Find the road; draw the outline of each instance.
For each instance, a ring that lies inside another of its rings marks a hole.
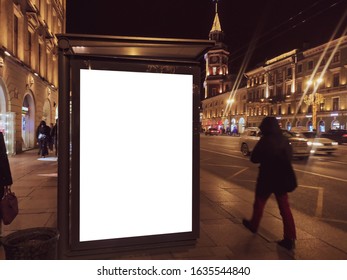
[[[333,155],[311,155],[308,161],[297,160],[293,160],[293,164],[297,177],[299,186],[290,196],[291,206],[296,209],[306,214],[347,232],[347,146],[341,144]],[[200,142],[200,158],[201,168],[213,173],[241,186],[250,190],[254,190],[258,169],[258,165],[250,162],[249,157],[244,157],[241,153],[239,147],[239,138],[228,136],[207,136],[201,133]]]

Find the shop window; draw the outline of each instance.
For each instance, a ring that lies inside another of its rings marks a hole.
[[[307,124],[308,129],[309,131],[313,131],[313,125],[312,121],[309,121]]]
[[[331,129],[340,129],[340,122],[339,121],[335,119],[332,123],[331,125]]]
[[[319,132],[325,132],[325,122],[324,121],[320,121],[319,124],[318,128],[319,126]]]
[[[288,121],[286,125],[287,129],[288,130],[290,131],[292,127],[291,123],[289,122]]]

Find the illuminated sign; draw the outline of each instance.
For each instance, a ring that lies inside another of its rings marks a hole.
[[[79,242],[109,239],[135,237],[188,232],[192,232],[192,115],[193,105],[192,90],[193,76],[185,74],[172,74],[80,69],[80,78],[80,211]],[[180,124],[179,134],[172,133],[172,124]],[[150,120],[143,123],[156,123],[150,126],[139,124],[139,118]],[[127,120],[127,128],[123,123],[125,115]],[[105,101],[96,104],[96,99]]]

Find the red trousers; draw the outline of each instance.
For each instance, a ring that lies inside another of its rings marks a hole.
[[[283,223],[284,234],[284,238],[293,240],[296,239],[296,230],[294,221],[291,210],[289,204],[288,198],[288,194],[286,193],[284,194],[275,194],[275,195],[282,219]],[[250,222],[253,229],[257,230],[258,229],[265,205],[271,194],[265,194],[259,195],[258,193],[255,197],[253,208],[253,213],[252,218]]]

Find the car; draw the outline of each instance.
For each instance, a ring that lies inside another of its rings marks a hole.
[[[293,157],[301,159],[308,159],[310,152],[310,147],[307,139],[289,131],[282,128],[283,135],[287,137],[292,147],[293,153]],[[241,153],[245,156],[250,155],[261,136],[261,130],[257,127],[249,127],[245,129],[244,133],[241,134],[239,144]]]
[[[210,135],[210,136],[214,135],[218,135],[219,133],[218,129],[214,128],[209,128],[205,133],[205,135]]]
[[[245,156],[248,156],[253,150],[256,144],[259,140],[261,136],[261,132],[259,128],[257,127],[249,127],[244,130],[244,132],[240,135],[240,139],[239,140],[241,153]]]
[[[345,129],[330,129],[330,130],[326,132],[322,132],[320,135],[320,137],[328,138],[337,142],[341,145],[342,144],[347,143],[347,130]]]
[[[324,153],[331,154],[336,151],[338,146],[338,142],[335,141],[328,138],[321,137],[316,134],[315,132],[311,131],[303,131],[298,134],[308,139],[308,144],[311,148],[310,152],[313,154],[322,153]]]

